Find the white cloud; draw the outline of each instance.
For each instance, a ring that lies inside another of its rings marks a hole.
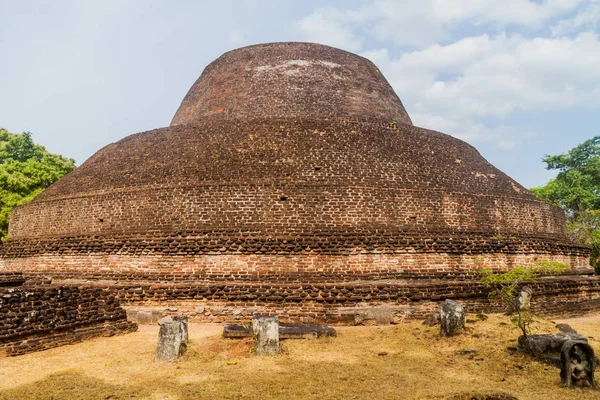
[[[412,121],[418,121],[417,125],[449,134],[470,143],[484,143],[491,144],[495,147],[502,150],[509,150],[515,147],[524,145],[530,142],[540,135],[537,132],[524,130],[514,125],[504,124],[493,127],[489,127],[481,123],[476,122],[471,119],[462,119],[451,116],[448,118],[442,116],[425,113],[411,113]]]
[[[538,27],[552,18],[574,9],[583,0],[547,0],[540,3],[527,0],[477,0],[473,1],[455,0],[433,0],[434,7],[441,21],[469,21],[475,24],[492,23],[525,25]]]
[[[377,64],[403,101],[416,125],[442,131],[472,142],[492,142],[503,148],[509,148],[527,141],[533,136],[533,132],[521,132],[517,127],[503,124],[495,128],[486,127],[481,121],[487,119],[505,120],[517,111],[533,111],[554,110],[577,106],[600,107],[600,68],[600,40],[596,34],[585,33],[573,38],[536,38],[530,39],[519,36],[509,37],[502,34],[495,37],[484,35],[466,38],[445,46],[433,45],[420,50],[405,53],[397,58],[390,57],[389,52],[383,49],[365,52],[361,54]]]
[[[361,54],[377,64],[405,104],[415,124],[449,133],[472,142],[489,142],[501,148],[508,148],[528,142],[536,134],[513,125],[509,119],[517,112],[557,110],[573,107],[600,107],[600,41],[597,34],[586,29],[596,26],[600,18],[600,0],[548,0],[541,2],[525,0],[478,0],[474,1],[452,0],[425,0],[417,2],[406,0],[374,0],[356,9],[344,10],[332,7],[318,9],[295,25],[299,32],[311,40],[352,50],[362,50]],[[391,54],[388,48],[395,49],[384,41],[385,48],[365,49],[362,44],[388,40],[398,46],[411,45],[415,50]],[[484,34],[454,38],[458,26],[464,31],[464,25],[485,27]],[[521,34],[505,34],[502,27],[510,25],[519,26]],[[552,37],[540,37],[548,33],[552,23]]]
[[[473,25],[489,24],[506,25],[518,25],[530,30],[540,28],[548,21],[576,8],[584,0],[547,0],[541,3],[528,0],[419,0],[375,0],[356,9],[342,10],[334,7],[320,8],[297,23],[295,28],[308,40],[329,44],[352,50],[360,50],[362,43],[357,36],[357,31],[365,31],[380,40],[390,40],[399,45],[422,46],[431,44],[441,40],[450,40],[452,28],[465,23]]]
[[[574,16],[570,18],[562,19],[554,26],[551,29],[553,36],[561,36],[579,32],[582,30],[596,29],[600,22],[600,0],[592,0]]]

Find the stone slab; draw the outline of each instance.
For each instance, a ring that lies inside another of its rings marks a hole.
[[[318,338],[326,336],[336,336],[336,332],[334,328],[325,324],[312,324],[290,323],[279,323],[279,335],[280,339],[295,339],[315,337]],[[239,338],[252,337],[253,333],[252,324],[228,323],[224,325],[223,336],[226,338]]]

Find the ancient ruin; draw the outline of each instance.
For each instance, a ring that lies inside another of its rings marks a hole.
[[[254,315],[276,314],[282,321],[354,323],[389,322],[406,317],[422,317],[438,310],[440,299],[459,299],[469,312],[503,311],[503,305],[489,302],[486,289],[478,284],[478,269],[485,267],[503,269],[550,260],[570,264],[569,274],[539,279],[530,285],[537,295],[532,305],[543,304],[545,314],[588,309],[600,306],[600,280],[593,276],[588,261],[589,249],[567,240],[563,211],[538,199],[526,189],[487,162],[472,146],[449,135],[414,126],[401,101],[376,66],[365,58],[327,46],[305,43],[274,43],[246,47],[226,53],[208,66],[187,94],[169,127],[133,134],[100,150],[80,167],[51,186],[29,204],[13,209],[8,236],[0,251],[1,271],[19,271],[31,279],[46,278],[66,286],[92,282],[106,284],[126,307],[172,307],[198,321],[250,320]]]
[[[54,285],[44,280],[28,281],[19,274],[0,274],[0,356],[15,356],[69,344],[77,343],[89,338],[127,333],[137,330],[136,324],[127,321],[126,313],[110,289],[105,287],[86,285]]]

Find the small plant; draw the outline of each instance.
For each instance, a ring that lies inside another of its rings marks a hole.
[[[395,120],[391,120],[390,124],[393,126],[396,126],[397,125],[397,121]]]
[[[280,130],[284,130],[285,129],[285,125],[280,125],[279,128]]]
[[[536,263],[532,266],[519,266],[504,272],[495,271],[490,268],[484,268],[479,271],[482,276],[481,282],[484,286],[492,288],[489,294],[489,298],[499,297],[509,310],[511,321],[523,334],[526,338],[531,332],[531,328],[534,321],[534,314],[528,309],[522,308],[519,303],[510,309],[511,306],[519,299],[515,299],[518,288],[520,291],[522,283],[528,281],[533,282],[542,275],[558,275],[571,268],[567,265],[556,261],[544,260]]]

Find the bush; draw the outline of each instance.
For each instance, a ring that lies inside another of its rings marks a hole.
[[[507,271],[495,271],[490,268],[481,269],[480,273],[482,276],[481,282],[484,286],[492,288],[489,294],[489,298],[500,297],[502,302],[508,309],[515,300],[517,294],[517,290],[520,290],[523,282],[528,282],[535,281],[538,277],[546,275],[558,275],[571,268],[566,264],[554,261],[544,260],[537,263],[530,267],[520,266],[514,268]],[[534,321],[534,314],[529,310],[522,310],[518,306],[514,310],[510,310],[511,322],[526,336],[531,333],[531,328]]]

